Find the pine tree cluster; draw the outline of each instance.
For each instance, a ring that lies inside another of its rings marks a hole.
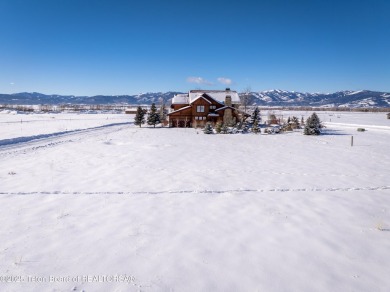
[[[158,124],[163,124],[164,121],[166,121],[167,113],[167,111],[164,104],[163,103],[158,111],[155,103],[153,103],[149,111],[149,112],[146,110],[141,108],[141,106],[138,106],[136,114],[134,120],[134,124],[139,126],[140,127],[147,122],[147,124],[154,127]],[[147,119],[145,122],[145,117],[147,114]]]

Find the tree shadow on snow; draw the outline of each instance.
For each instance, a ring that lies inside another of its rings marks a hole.
[[[321,135],[325,135],[340,136],[349,136],[351,135],[343,132],[344,131],[338,130],[324,129],[321,133]]]

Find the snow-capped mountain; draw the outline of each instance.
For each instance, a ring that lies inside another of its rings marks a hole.
[[[248,104],[252,105],[273,106],[305,106],[328,107],[390,107],[390,93],[371,91],[366,90],[358,91],[341,91],[333,93],[315,93],[299,92],[279,90],[267,90],[269,91],[253,92],[247,93],[248,100]],[[245,94],[241,93],[241,97],[245,96]]]
[[[357,91],[341,91],[333,93],[313,93],[278,90],[267,90],[267,91],[244,93],[239,94],[242,99],[245,95],[248,101],[248,105],[273,106],[304,106],[327,107],[390,107],[390,93],[365,90]],[[31,93],[25,93],[5,94],[0,94],[0,104],[18,104],[23,105],[46,104],[143,104],[160,103],[162,99],[164,102],[168,103],[172,97],[181,92],[172,92],[142,93],[135,95],[119,95],[109,96],[105,95],[89,96],[55,95],[47,95],[35,92]]]
[[[162,100],[167,103],[174,95],[180,92],[172,92],[142,93],[135,95],[108,95],[86,96],[60,95],[48,95],[35,92],[31,93],[23,92],[24,93],[6,94],[0,94],[0,104],[34,105],[39,104],[145,104],[158,103]]]

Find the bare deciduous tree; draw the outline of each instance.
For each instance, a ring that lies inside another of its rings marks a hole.
[[[244,107],[244,111],[246,114],[247,106],[248,106],[250,101],[251,87],[249,86],[247,86],[243,91],[241,95],[240,96],[241,105]]]

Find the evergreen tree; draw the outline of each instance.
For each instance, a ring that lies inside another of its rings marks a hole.
[[[261,120],[260,113],[260,111],[258,107],[256,107],[251,116],[251,123],[253,126],[256,120],[257,122],[257,124],[259,124]]]
[[[249,126],[247,121],[244,121],[243,124],[242,129],[242,133],[248,133],[249,129]]]
[[[253,125],[252,128],[252,132],[256,134],[260,133],[261,131],[260,126],[259,128],[258,122],[259,121],[255,120]]]
[[[321,131],[320,129],[322,128],[321,122],[319,118],[316,113],[313,113],[307,120],[304,129],[304,135],[320,135]]]
[[[135,125],[139,125],[140,128],[141,126],[141,125],[145,123],[145,111],[140,107],[142,106],[138,106],[136,114],[134,119],[134,123]]]
[[[213,130],[212,126],[210,122],[208,122],[207,124],[206,122],[205,128],[203,130],[205,134],[213,134]]]
[[[161,114],[157,113],[157,109],[155,105],[155,103],[153,103],[149,112],[147,120],[147,124],[149,125],[153,125],[155,128],[156,124],[159,124],[160,122],[160,115]]]

